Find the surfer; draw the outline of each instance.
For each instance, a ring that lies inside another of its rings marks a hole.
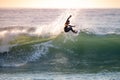
[[[71,14],[67,19],[65,23],[64,31],[67,32],[72,31],[73,33],[77,33],[77,31],[73,30],[72,26],[73,27],[76,27],[68,24],[70,24],[70,20],[69,20],[72,16]]]

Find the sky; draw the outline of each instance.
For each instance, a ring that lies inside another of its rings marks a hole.
[[[120,8],[120,0],[0,0],[0,8]]]

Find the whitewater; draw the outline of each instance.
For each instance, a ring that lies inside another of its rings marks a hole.
[[[119,80],[120,70],[120,33],[120,9],[0,9],[0,80]],[[64,24],[69,15],[72,15],[71,21],[71,25],[75,25],[74,29],[78,31],[77,35],[71,32],[67,33],[64,32]]]

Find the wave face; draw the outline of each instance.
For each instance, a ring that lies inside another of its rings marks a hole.
[[[1,23],[0,26],[4,26],[0,28],[0,70],[3,72],[40,72],[44,71],[51,72],[81,72],[85,73],[92,72],[96,73],[97,72],[119,72],[120,70],[120,61],[119,63],[120,57],[120,34],[119,19],[120,10],[118,9],[108,9],[110,10],[104,9],[98,10],[94,9],[88,10],[78,10],[74,9],[58,10],[44,10],[52,14],[49,15],[42,10],[26,10],[22,9],[24,10],[1,10],[0,14],[5,13],[4,18],[0,18],[1,19]],[[65,33],[63,31],[64,23],[69,14],[72,14],[73,16],[71,19],[71,24],[76,24],[76,28],[73,29],[80,31],[76,34],[71,33],[73,32]],[[16,15],[15,14],[20,17],[14,17],[13,21],[17,19],[16,23],[11,22],[11,17],[5,12],[9,11],[12,13],[15,12],[14,16]],[[27,15],[28,21],[34,20],[33,21],[32,26],[26,24],[30,23],[31,22],[25,23],[21,23],[26,21],[26,19],[21,20],[22,17]],[[38,14],[38,12],[43,13],[45,14],[34,15],[33,13],[34,13]],[[6,20],[5,19],[10,23],[8,24],[2,23]],[[41,25],[38,25],[38,23],[41,19]],[[34,17],[38,17],[35,20]],[[51,18],[52,20],[54,22],[51,22]],[[20,14],[24,14],[23,16]],[[45,17],[42,16],[44,15]],[[3,27],[6,26],[8,27]]]
[[[120,40],[119,42],[120,36],[118,35],[107,35],[103,36],[83,33],[81,33],[77,36],[73,34],[61,34],[55,38],[54,39],[43,42],[37,43],[37,44],[33,42],[32,44],[26,44],[12,47],[8,52],[0,53],[0,66],[7,69],[14,67],[19,70],[23,69],[25,69],[25,71],[31,71],[31,69],[35,71],[60,71],[65,72],[63,71],[74,72],[88,72],[115,71],[119,71],[120,69],[120,62],[119,64],[120,56],[120,48],[119,50],[120,44]],[[6,71],[10,71],[12,70],[8,70]],[[14,68],[13,72],[15,70]]]

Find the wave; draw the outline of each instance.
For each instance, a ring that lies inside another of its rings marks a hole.
[[[24,66],[28,64],[30,65],[28,66],[33,68],[33,66],[36,68],[39,66],[40,67],[39,69],[40,71],[44,70],[58,71],[65,71],[82,72],[86,71],[90,72],[103,71],[119,71],[120,69],[119,65],[119,60],[120,54],[119,56],[120,51],[119,49],[120,45],[119,38],[120,40],[120,36],[118,35],[113,34],[109,35],[102,35],[88,34],[84,32],[80,32],[79,35],[71,33],[69,34],[63,33],[56,37],[52,39],[45,41],[36,43],[36,42],[31,43],[12,47],[8,52],[4,53],[0,53],[0,59],[1,67],[17,67]],[[38,63],[36,67],[34,64],[30,62],[33,62]],[[49,69],[48,67],[49,65]],[[114,64],[116,65],[113,65]]]
[[[5,67],[18,67],[23,69],[26,66],[30,68],[25,69],[29,71],[33,69],[37,71],[65,71],[81,72],[85,72],[110,71],[120,71],[120,65],[119,61],[120,57],[119,52],[120,54],[119,46],[120,48],[120,41],[119,28],[110,27],[112,28],[104,27],[94,27],[82,25],[83,26],[76,26],[74,29],[78,30],[79,33],[75,34],[71,33],[72,32],[66,33],[63,32],[63,27],[65,27],[60,25],[63,24],[68,16],[68,12],[73,14],[75,15],[73,19],[75,20],[79,11],[76,10],[74,13],[66,10],[66,12],[62,13],[63,14],[59,16],[59,18],[54,21],[49,25],[41,25],[32,27],[20,26],[14,26],[10,27],[0,28],[0,67],[4,68]]]

